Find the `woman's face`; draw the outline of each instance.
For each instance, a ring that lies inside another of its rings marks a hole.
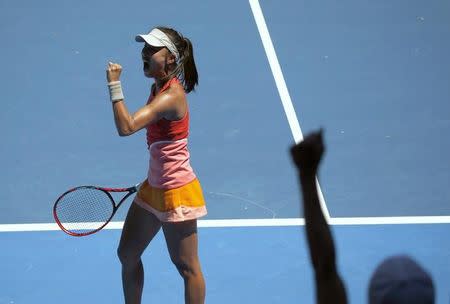
[[[162,78],[168,75],[168,69],[169,65],[173,62],[171,54],[166,47],[154,47],[146,43],[141,52],[143,63],[143,70],[146,77],[153,78]]]

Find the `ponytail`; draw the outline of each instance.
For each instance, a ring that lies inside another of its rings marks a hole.
[[[175,69],[168,77],[168,79],[175,77],[179,78],[183,85],[185,92],[188,93],[195,90],[195,86],[198,85],[198,75],[195,63],[193,51],[193,47],[191,42],[188,38],[184,37],[175,30],[170,28],[164,27],[156,27],[165,33],[170,39],[174,44],[179,52],[180,58],[179,62]]]
[[[185,44],[185,47],[182,54],[182,60],[181,65],[183,66],[184,78],[184,84],[186,92],[189,92],[195,89],[195,86],[198,85],[198,75],[195,63],[192,44],[190,40],[184,37],[183,39]]]

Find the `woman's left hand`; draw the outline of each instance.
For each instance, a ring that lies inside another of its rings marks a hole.
[[[119,81],[122,68],[120,64],[109,62],[108,65],[107,72],[106,70],[107,75],[107,79],[108,83],[111,82],[115,81]]]

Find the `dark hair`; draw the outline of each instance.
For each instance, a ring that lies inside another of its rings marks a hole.
[[[166,27],[159,26],[155,27],[165,33],[174,44],[178,51],[180,57],[180,61],[173,72],[167,77],[169,79],[176,76],[182,75],[180,80],[182,83],[185,91],[188,93],[194,90],[196,85],[198,85],[198,75],[194,59],[193,49],[191,41],[188,38],[184,37],[174,29]]]

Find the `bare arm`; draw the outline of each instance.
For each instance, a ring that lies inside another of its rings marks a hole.
[[[170,113],[175,111],[175,107],[177,94],[169,89],[167,91],[155,97],[151,103],[141,108],[133,114],[130,114],[123,100],[117,101],[112,104],[116,128],[120,136],[128,136],[138,131],[151,123],[155,122],[161,118],[169,115]]]
[[[153,99],[151,103],[146,105],[133,114],[130,114],[125,104],[123,99],[118,99],[112,103],[113,110],[116,128],[120,136],[128,136],[138,131],[151,123],[155,122],[161,118],[173,116],[173,113],[176,112],[176,106],[180,98],[183,98],[184,94],[180,94],[179,90],[170,88],[168,90],[157,96]],[[106,70],[108,83],[119,81],[122,68],[119,64],[109,62],[107,72]]]
[[[344,285],[337,271],[334,242],[328,225],[321,208],[319,200],[316,182],[316,178],[317,171],[324,149],[322,138],[322,131],[308,135],[301,143],[291,147],[291,153],[293,160],[297,167],[303,200],[303,206],[306,225],[306,232],[309,248],[310,257],[314,268],[316,284],[316,296],[318,304],[343,304],[347,303],[347,299]]]

